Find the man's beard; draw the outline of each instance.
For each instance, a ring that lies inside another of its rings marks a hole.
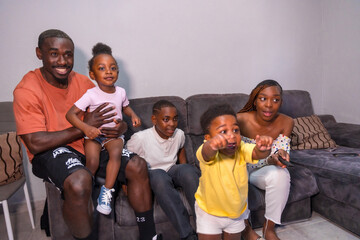
[[[67,85],[68,83],[68,77],[63,79],[57,78],[56,77],[56,81],[60,84],[63,85]]]

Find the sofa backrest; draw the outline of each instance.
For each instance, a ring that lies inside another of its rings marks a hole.
[[[15,120],[13,112],[13,103],[11,102],[0,102],[0,134],[13,131],[16,131],[16,127]]]
[[[195,154],[199,146],[203,143],[204,137],[203,132],[201,128],[200,121],[201,116],[210,106],[215,104],[226,103],[230,104],[236,113],[244,106],[248,99],[248,95],[240,93],[236,93],[232,94],[200,94],[191,96],[186,99],[187,107],[187,115],[189,126],[189,131],[186,135],[186,139],[185,148],[188,162],[193,164],[198,165],[198,161]]]
[[[232,94],[198,94],[189,97],[185,100],[180,97],[174,96],[165,96],[138,98],[130,100],[130,105],[142,121],[142,126],[137,128],[133,127],[129,118],[124,115],[124,120],[128,123],[129,128],[125,135],[126,140],[135,132],[148,128],[152,126],[151,119],[153,104],[159,100],[164,99],[173,103],[177,108],[179,116],[179,123],[178,127],[184,131],[186,135],[186,142],[185,147],[187,155],[188,161],[193,164],[198,164],[195,155],[197,149],[203,142],[203,136],[200,124],[200,117],[207,108],[211,105],[219,103],[227,103],[231,105],[235,112],[239,111],[247,102],[249,95],[241,93],[236,93]],[[297,90],[283,90],[283,103],[280,109],[281,112],[294,118],[304,116],[308,116],[314,114],[313,108],[310,95],[307,91]],[[0,102],[0,133],[5,133],[11,131],[16,131],[16,126],[13,111],[12,102]]]
[[[125,139],[129,139],[132,134],[139,131],[152,127],[151,117],[152,113],[152,108],[155,103],[160,100],[167,100],[174,104],[176,107],[179,115],[178,128],[182,129],[185,133],[188,132],[186,104],[185,100],[179,97],[175,96],[160,96],[156,97],[149,97],[133,99],[130,99],[130,106],[139,117],[142,123],[141,127],[133,128],[130,117],[124,116],[124,121],[126,121],[128,125],[128,130],[125,135]]]
[[[230,104],[236,113],[242,108],[248,99],[248,95],[240,93],[234,93],[232,94],[199,94],[191,96],[186,99],[189,128],[189,133],[194,135],[198,135],[202,134],[202,131],[200,123],[200,118],[203,113],[211,106],[215,104],[219,104],[226,103]]]
[[[301,90],[284,90],[283,93],[283,100],[282,105],[279,111],[293,118],[294,118],[313,115],[315,113],[314,112],[311,99],[309,92]]]

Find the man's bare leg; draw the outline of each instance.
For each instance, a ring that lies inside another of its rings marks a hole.
[[[63,216],[66,223],[70,231],[74,237],[80,238],[84,238],[90,235],[92,228],[92,218],[93,208],[91,199],[92,185],[92,177],[88,171],[84,169],[80,169],[67,177],[64,182],[64,193]]]
[[[135,212],[139,229],[140,239],[143,240],[152,239],[156,234],[155,226],[153,217],[152,200],[152,194],[149,181],[147,168],[147,164],[144,159],[143,159],[138,156],[134,156],[128,163],[125,170],[125,173],[127,181],[127,194],[129,202]]]
[[[125,171],[127,182],[127,191],[129,202],[135,212],[142,212],[150,210],[152,207],[152,194],[149,181],[146,162],[141,158],[135,155],[129,162],[126,167]]]

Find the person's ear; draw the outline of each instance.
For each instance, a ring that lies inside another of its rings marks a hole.
[[[151,117],[152,124],[155,126],[157,122],[156,117],[157,116],[153,115]]]
[[[254,101],[253,104],[253,110],[256,111],[256,101]]]
[[[89,75],[92,80],[95,80],[95,75],[93,71],[89,71]]]
[[[36,47],[36,55],[40,61],[41,59],[42,61],[42,53],[40,48],[38,47]]]
[[[204,139],[208,141],[208,140],[212,139],[211,138],[210,134],[205,134],[204,137]]]

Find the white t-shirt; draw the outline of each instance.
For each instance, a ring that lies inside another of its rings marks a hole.
[[[177,128],[174,133],[172,137],[165,139],[161,138],[156,131],[154,125],[153,127],[136,133],[131,136],[130,140],[128,140],[126,145],[128,150],[133,152],[137,154],[146,160],[150,167],[150,169],[162,169],[168,171],[172,166],[176,164],[178,157],[177,155],[180,149],[184,147],[185,140],[185,136],[182,130]]]
[[[114,110],[110,111],[108,114],[115,112],[118,114],[111,119],[122,119],[122,108],[129,105],[129,101],[126,95],[126,91],[123,88],[116,86],[116,89],[114,93],[107,93],[103,91],[97,86],[88,90],[76,103],[75,101],[75,106],[85,112],[88,106],[91,112],[94,111],[97,107],[104,103],[110,103],[107,107],[114,106]],[[102,125],[102,127],[115,127],[115,122],[111,122],[106,124]]]

